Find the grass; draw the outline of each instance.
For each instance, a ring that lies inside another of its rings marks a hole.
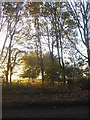
[[[36,105],[34,104],[43,104],[60,103],[64,103],[68,102],[66,103],[73,102],[87,102],[88,100],[88,90],[86,89],[82,90],[81,88],[77,87],[72,87],[74,88],[70,87],[72,88],[65,87],[59,84],[57,84],[54,86],[45,84],[42,86],[43,85],[36,83],[38,84],[18,84],[14,83],[14,84],[3,85],[3,93],[2,97],[3,101],[3,107],[14,107],[18,106],[16,107],[27,106],[32,104]]]

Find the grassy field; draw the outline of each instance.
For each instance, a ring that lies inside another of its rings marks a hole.
[[[67,86],[65,87],[59,84],[55,84],[54,86],[45,84],[42,86],[43,85],[39,83],[31,84],[22,84],[12,83],[14,84],[3,85],[3,93],[2,98],[3,104],[3,108],[21,107],[29,107],[30,105],[43,104],[60,104],[65,103],[78,102],[82,103],[84,102],[88,102],[88,94],[89,94],[87,89],[82,89],[79,87],[67,87]]]

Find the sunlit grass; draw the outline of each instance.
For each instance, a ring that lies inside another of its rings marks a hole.
[[[12,84],[19,84],[28,85],[26,84],[30,85],[28,84],[33,85],[37,85],[35,84],[40,85],[42,84],[42,80],[34,79],[34,80],[26,78],[24,78],[26,79],[22,78],[20,79],[16,80],[18,79],[13,79]]]

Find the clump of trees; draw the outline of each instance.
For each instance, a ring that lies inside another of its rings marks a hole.
[[[11,3],[2,3],[1,7],[2,7],[0,14],[1,18],[0,19],[0,29],[3,33],[4,29],[6,31],[5,36],[6,34],[5,40],[1,40],[3,41],[3,46],[1,52],[1,65],[2,72],[6,74],[5,75],[7,83],[8,83],[9,79],[11,84],[12,82],[12,76],[14,72],[15,67],[18,67],[21,63],[22,65],[21,61],[23,61],[23,66],[24,66],[22,77],[27,78],[25,77],[31,78],[33,79],[38,77],[41,72],[42,78],[42,83],[46,80],[51,82],[53,83],[54,81],[62,79],[65,86],[65,84],[67,79],[75,79],[82,78],[83,76],[83,66],[88,66],[88,72],[90,68],[90,63],[89,30],[88,24],[89,20],[89,2],[87,1],[83,1],[73,2],[73,4],[71,0],[71,2],[43,2],[37,3],[33,2]],[[79,43],[83,45],[84,46],[86,51],[86,55],[85,56],[83,52],[80,47],[78,47]],[[80,34],[81,38],[78,37]],[[89,74],[88,77],[89,79]]]
[[[44,70],[43,68],[44,74],[44,81],[48,83],[49,86],[49,84],[54,85],[55,81],[56,82],[63,84],[64,84],[63,75],[63,69],[60,69],[59,62],[58,63],[58,58],[55,56],[54,56],[52,61],[50,54],[51,53],[44,53],[43,56],[43,62]],[[28,53],[24,55],[21,59],[22,63],[24,67],[23,68],[23,74],[21,74],[21,77],[26,78],[33,79],[31,80],[39,78],[37,77],[41,75],[40,73],[41,73],[40,63],[38,58],[36,52],[31,52],[29,55]],[[83,81],[83,84],[84,83],[88,83],[83,80],[87,81],[86,80],[83,76],[83,69],[81,69],[77,66],[79,65],[74,63],[74,66],[69,64],[70,63],[66,63],[65,66],[65,73],[66,83],[67,83],[72,86],[74,85],[72,84],[78,84],[81,79],[82,82],[80,83],[82,84]],[[43,84],[43,79],[42,82]]]

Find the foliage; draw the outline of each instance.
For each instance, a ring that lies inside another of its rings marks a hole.
[[[82,78],[82,72],[83,74],[82,70],[81,70],[77,67],[75,67],[71,65],[72,66],[66,66],[65,69],[66,75],[68,79],[77,79]]]
[[[83,89],[90,89],[90,83],[88,79],[82,78],[80,79],[76,79],[74,82],[75,85]]]
[[[89,53],[88,26],[87,28],[88,22],[88,18],[87,14],[88,12],[89,6],[88,2],[84,3],[80,1],[75,3],[71,1],[71,4],[64,2],[40,2],[42,3],[36,2],[24,2],[17,4],[17,2],[15,3],[2,3],[1,7],[2,7],[1,13],[0,24],[0,30],[5,31],[6,38],[5,38],[1,53],[2,62],[4,63],[2,68],[5,69],[6,77],[7,83],[9,78],[11,82],[12,76],[13,73],[14,75],[14,70],[16,66],[20,65],[19,59],[22,58],[23,64],[23,73],[21,76],[25,78],[31,78],[33,79],[38,77],[40,72],[42,75],[42,83],[44,80],[44,72],[45,74],[45,79],[52,82],[57,81],[55,80],[63,79],[63,80],[65,84],[66,79],[77,79],[82,78],[82,71],[84,64],[85,66],[88,58],[88,64],[89,62]],[[81,45],[81,41],[86,46],[88,53],[87,51],[87,56],[85,55],[84,54],[78,44],[79,42]],[[78,31],[79,30],[81,38],[79,41],[77,32],[78,33],[77,28],[79,28]],[[28,54],[22,55],[21,51],[27,52],[28,50]],[[68,66],[64,63],[69,60],[69,62]],[[82,20],[79,18],[82,17]]]
[[[60,70],[58,62],[56,57],[54,57],[53,61],[48,53],[46,53],[43,58],[44,60],[44,64],[45,76],[46,80],[50,81],[49,80],[52,82],[54,82],[56,80],[60,79]]]
[[[37,58],[36,53],[31,53],[29,54],[25,54],[22,59],[24,67],[24,72],[21,76],[25,78],[30,78],[34,79],[35,78],[39,75],[40,71],[40,67],[38,63],[38,59]]]

